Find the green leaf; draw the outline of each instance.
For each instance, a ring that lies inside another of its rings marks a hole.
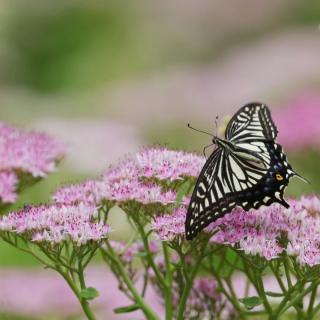
[[[262,300],[257,296],[251,296],[253,297],[248,297],[240,299],[239,300],[240,304],[241,303],[249,310],[253,309],[253,308],[262,304]]]
[[[274,297],[282,297],[285,295],[282,293],[273,292],[269,291],[267,291],[265,292],[267,296]]]
[[[87,300],[92,300],[99,296],[99,292],[94,288],[93,287],[89,287],[87,288],[82,290],[80,294],[81,297]]]
[[[133,312],[139,309],[140,308],[138,304],[133,304],[133,305],[122,307],[121,307],[114,309],[114,311],[116,314],[127,313]]]

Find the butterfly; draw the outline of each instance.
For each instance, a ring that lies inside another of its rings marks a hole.
[[[217,147],[207,160],[198,178],[190,200],[185,225],[186,239],[191,240],[203,229],[211,223],[226,214],[231,212],[234,207],[238,206],[247,211],[253,208],[257,209],[263,205],[268,206],[274,203],[279,203],[288,209],[289,205],[284,199],[284,192],[291,178],[297,176],[307,183],[307,181],[294,171],[280,145],[275,142],[278,131],[271,117],[270,110],[266,105],[259,103],[249,103],[242,107],[231,119],[226,128],[224,140],[213,135],[213,143]]]

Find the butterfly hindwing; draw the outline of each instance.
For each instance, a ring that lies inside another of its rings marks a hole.
[[[290,180],[295,174],[290,164],[288,163],[287,158],[280,145],[273,142],[266,142],[266,146],[270,152],[271,158],[270,166],[265,175],[259,180],[257,184],[238,195],[238,200],[237,204],[246,210],[253,208],[257,209],[261,206],[264,205],[268,206],[275,202],[277,202],[286,207],[289,207],[288,203],[284,200],[284,192]]]
[[[191,199],[187,214],[186,227],[186,235],[187,239],[191,239],[197,235],[201,230],[217,219],[225,214],[230,212],[235,206],[239,206],[246,210],[253,208],[257,209],[263,205],[269,206],[276,201],[288,208],[288,204],[284,200],[283,195],[291,177],[295,175],[294,171],[288,162],[286,156],[283,152],[281,146],[271,142],[267,142],[266,147],[270,153],[270,165],[268,169],[261,172],[249,166],[246,169],[242,168],[245,176],[241,180],[239,176],[238,184],[233,183],[230,171],[234,177],[235,175],[231,167],[228,158],[212,157],[215,163],[212,167],[212,159],[209,160],[198,180]],[[221,156],[222,152],[220,149],[216,154]]]

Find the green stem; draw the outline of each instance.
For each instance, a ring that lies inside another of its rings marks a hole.
[[[270,264],[270,268],[272,272],[276,278],[280,288],[285,296],[286,292],[287,294],[287,290],[280,276],[279,275],[279,274],[274,268],[272,265],[273,264]]]
[[[127,286],[135,300],[137,304],[138,304],[148,320],[158,320],[159,318],[154,312],[146,303],[142,296],[139,294],[131,280],[124,269],[122,263],[114,251],[111,245],[107,242],[108,250],[108,251],[101,247],[100,249],[102,253],[102,258],[103,256],[104,260],[106,255],[112,262],[116,267],[117,271]]]
[[[318,286],[314,287],[311,293],[309,304],[307,312],[308,317],[310,320],[313,316],[313,308],[316,297],[316,295],[318,287],[316,287]]]
[[[238,301],[238,298],[233,287],[231,282],[231,278],[227,278],[225,281],[226,283],[230,293],[232,297],[235,301]]]
[[[261,316],[266,315],[266,311],[263,310],[259,311],[247,311],[243,313],[247,316],[256,316],[254,317],[258,316]]]
[[[173,315],[172,304],[172,274],[170,260],[170,253],[166,244],[163,242],[162,244],[165,261],[166,271],[166,278],[165,276],[166,286],[164,291],[165,297],[165,319],[167,320],[171,320]]]
[[[70,276],[60,268],[56,270],[60,273],[74,293],[79,301],[84,312],[87,317],[88,320],[94,320],[96,319],[94,314],[91,309],[87,300],[83,299],[81,296],[81,292],[77,287]]]
[[[84,276],[84,270],[81,262],[80,260],[78,264],[78,268],[79,272],[78,270],[79,280],[80,286],[82,290],[86,288],[86,286]]]
[[[272,264],[270,264],[270,268],[272,272],[276,278],[278,282],[279,286],[282,291],[283,295],[286,296],[287,292],[287,290],[279,274],[274,268]],[[299,317],[302,318],[303,316],[302,312],[301,307],[297,306],[299,305],[294,305],[294,309],[295,308],[297,312]],[[291,283],[290,287],[289,285],[289,291],[292,287],[292,284],[290,279],[287,283]],[[288,280],[288,277],[287,278]]]
[[[177,316],[176,320],[183,320],[184,318],[184,314],[188,297],[193,284],[193,281],[196,276],[201,263],[205,253],[205,249],[207,245],[209,239],[208,238],[203,246],[199,256],[194,267],[193,268],[191,273],[189,279],[186,279],[186,283],[182,293],[182,295],[179,303]]]
[[[290,274],[289,267],[287,259],[287,257],[285,257],[284,259],[284,263],[283,261],[286,276],[287,280],[288,288],[290,289],[292,287],[292,283]]]
[[[313,319],[318,312],[319,312],[320,308],[320,303],[313,309],[312,316],[311,315],[310,319]]]
[[[273,311],[271,306],[265,293],[265,291],[262,276],[259,274],[255,274],[255,276],[257,283],[257,287],[259,288],[258,293],[259,291],[259,296],[261,297],[266,310],[269,315],[269,319],[274,319],[273,315]]]
[[[246,283],[245,288],[244,297],[248,297],[249,296],[250,286],[250,281],[246,276]]]
[[[242,309],[240,305],[238,300],[233,298],[231,294],[230,295],[224,287],[224,285],[220,277],[217,276],[217,274],[213,273],[219,285],[219,288],[228,300],[238,312],[239,313],[239,317],[240,319],[244,319],[245,318],[244,313],[245,313]]]
[[[148,262],[152,269],[160,285],[163,289],[166,289],[166,282],[163,277],[159,270],[154,262],[152,255],[149,248],[148,240],[143,227],[138,223],[136,223],[136,225],[141,236],[143,242],[147,257]]]
[[[278,307],[276,311],[276,315],[278,316],[282,314],[291,307],[293,306],[306,295],[313,291],[315,287],[317,287],[319,285],[320,281],[320,279],[313,283],[307,288],[303,290],[302,291],[299,295],[298,293],[292,300],[290,289],[288,292],[288,294],[283,300]],[[300,283],[298,284],[300,285],[294,286],[292,287],[293,291],[302,286],[304,285]]]

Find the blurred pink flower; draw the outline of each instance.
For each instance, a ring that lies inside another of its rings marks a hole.
[[[18,179],[15,173],[13,172],[7,171],[4,171],[0,172],[0,198],[2,202],[7,203],[13,203],[15,202],[17,198],[16,189],[18,183]]]
[[[66,240],[70,240],[80,246],[90,241],[98,241],[107,237],[110,230],[109,226],[101,221],[94,221],[98,214],[96,207],[88,204],[70,205],[55,204],[51,205],[46,205],[30,207],[25,208],[18,212],[12,212],[8,215],[0,218],[0,232],[15,232],[19,234],[24,234],[27,238],[30,237],[33,242],[49,242],[53,244],[59,243]]]
[[[303,150],[309,148],[320,148],[320,128],[319,124],[320,112],[320,94],[304,93],[292,98],[286,105],[281,108],[278,108],[274,113],[274,118],[279,130],[279,142],[283,144],[285,148],[295,151]]]
[[[134,257],[140,252],[140,253],[144,252],[144,245],[142,241],[136,241],[130,244],[125,243],[127,242],[121,241],[117,241],[111,240],[110,243],[112,247],[115,251],[121,258],[123,262],[128,263],[134,262],[133,261]],[[150,241],[149,244],[149,249],[152,254],[154,254],[158,253],[159,249],[158,243],[155,241]]]
[[[27,132],[7,125],[3,123],[0,123],[0,168],[8,170],[20,170],[29,173],[35,177],[42,177],[55,170],[56,162],[62,158],[64,153],[64,147],[57,140],[44,133],[32,132]]]
[[[114,241],[110,241],[110,243],[112,247],[115,251],[121,258],[121,260],[125,263],[131,263],[133,260],[136,253],[138,253],[138,249],[136,244],[127,245],[124,241],[116,241],[112,240]]]
[[[17,198],[16,189],[18,185],[18,177],[20,177],[21,173],[26,173],[31,175],[35,178],[42,177],[55,170],[57,162],[63,157],[64,151],[64,147],[54,138],[44,133],[32,132],[34,131],[29,132],[21,130],[0,122],[0,200],[5,203],[11,203],[15,202]]]
[[[70,317],[79,316],[82,314],[81,308],[72,291],[61,277],[56,273],[51,270],[35,269],[11,269],[0,269],[0,296],[1,312],[20,316],[44,319],[48,317],[55,320],[70,319]],[[113,311],[114,308],[126,306],[132,303],[118,288],[118,283],[114,276],[105,267],[95,266],[90,266],[86,272],[86,277],[88,286],[93,286],[99,291],[100,295],[91,302],[98,319],[143,319],[142,313],[138,311],[128,314],[116,315]],[[161,316],[163,312],[162,306],[157,301],[157,295],[151,290],[147,290],[146,299]],[[143,286],[140,282],[136,285]],[[29,293],[32,287],[32,294]]]

